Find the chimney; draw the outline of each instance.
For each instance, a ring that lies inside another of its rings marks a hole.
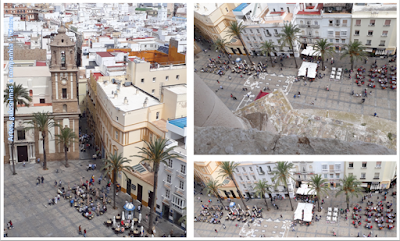
[[[127,105],[128,105],[128,101],[127,97],[124,97],[124,104]]]
[[[143,107],[147,107],[147,103],[148,97],[146,97],[143,104]]]

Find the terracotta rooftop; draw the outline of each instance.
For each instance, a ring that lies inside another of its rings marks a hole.
[[[111,53],[107,52],[96,52],[96,54],[97,54],[101,57],[114,57]]]

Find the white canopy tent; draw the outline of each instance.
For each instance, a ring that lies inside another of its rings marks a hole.
[[[306,49],[304,49],[301,53],[301,54],[311,56],[321,56],[321,53],[320,52],[315,50],[313,47],[314,46],[307,46]]]
[[[298,76],[305,76],[310,78],[315,78],[316,74],[317,64],[315,63],[307,62],[303,62],[298,72]],[[307,76],[306,75],[306,69],[308,69],[308,71]]]
[[[307,187],[303,187],[303,184],[302,187],[298,188],[296,192],[296,194],[307,195],[316,195],[316,194],[315,190],[311,190],[311,189]]]
[[[294,219],[297,220],[302,220],[302,215],[304,209],[304,217],[303,221],[308,221],[308,222],[312,220],[312,216],[313,204],[302,203],[298,203],[298,206],[294,214]]]

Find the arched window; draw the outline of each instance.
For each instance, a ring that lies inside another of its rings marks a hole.
[[[67,105],[65,103],[63,106],[63,111],[64,113],[67,112]]]
[[[66,67],[66,63],[65,52],[63,51],[61,51],[61,67]]]
[[[33,96],[33,90],[29,90],[29,95],[32,96]]]

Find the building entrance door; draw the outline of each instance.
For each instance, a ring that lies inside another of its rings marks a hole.
[[[128,178],[127,181],[126,189],[126,193],[130,195],[131,193],[131,179]]]
[[[138,184],[137,199],[137,200],[141,202],[142,201],[142,197],[143,187],[139,184]]]
[[[18,162],[28,162],[28,153],[27,146],[17,146],[18,160]]]
[[[236,198],[236,196],[233,190],[231,190],[231,195],[232,193],[233,198]]]

